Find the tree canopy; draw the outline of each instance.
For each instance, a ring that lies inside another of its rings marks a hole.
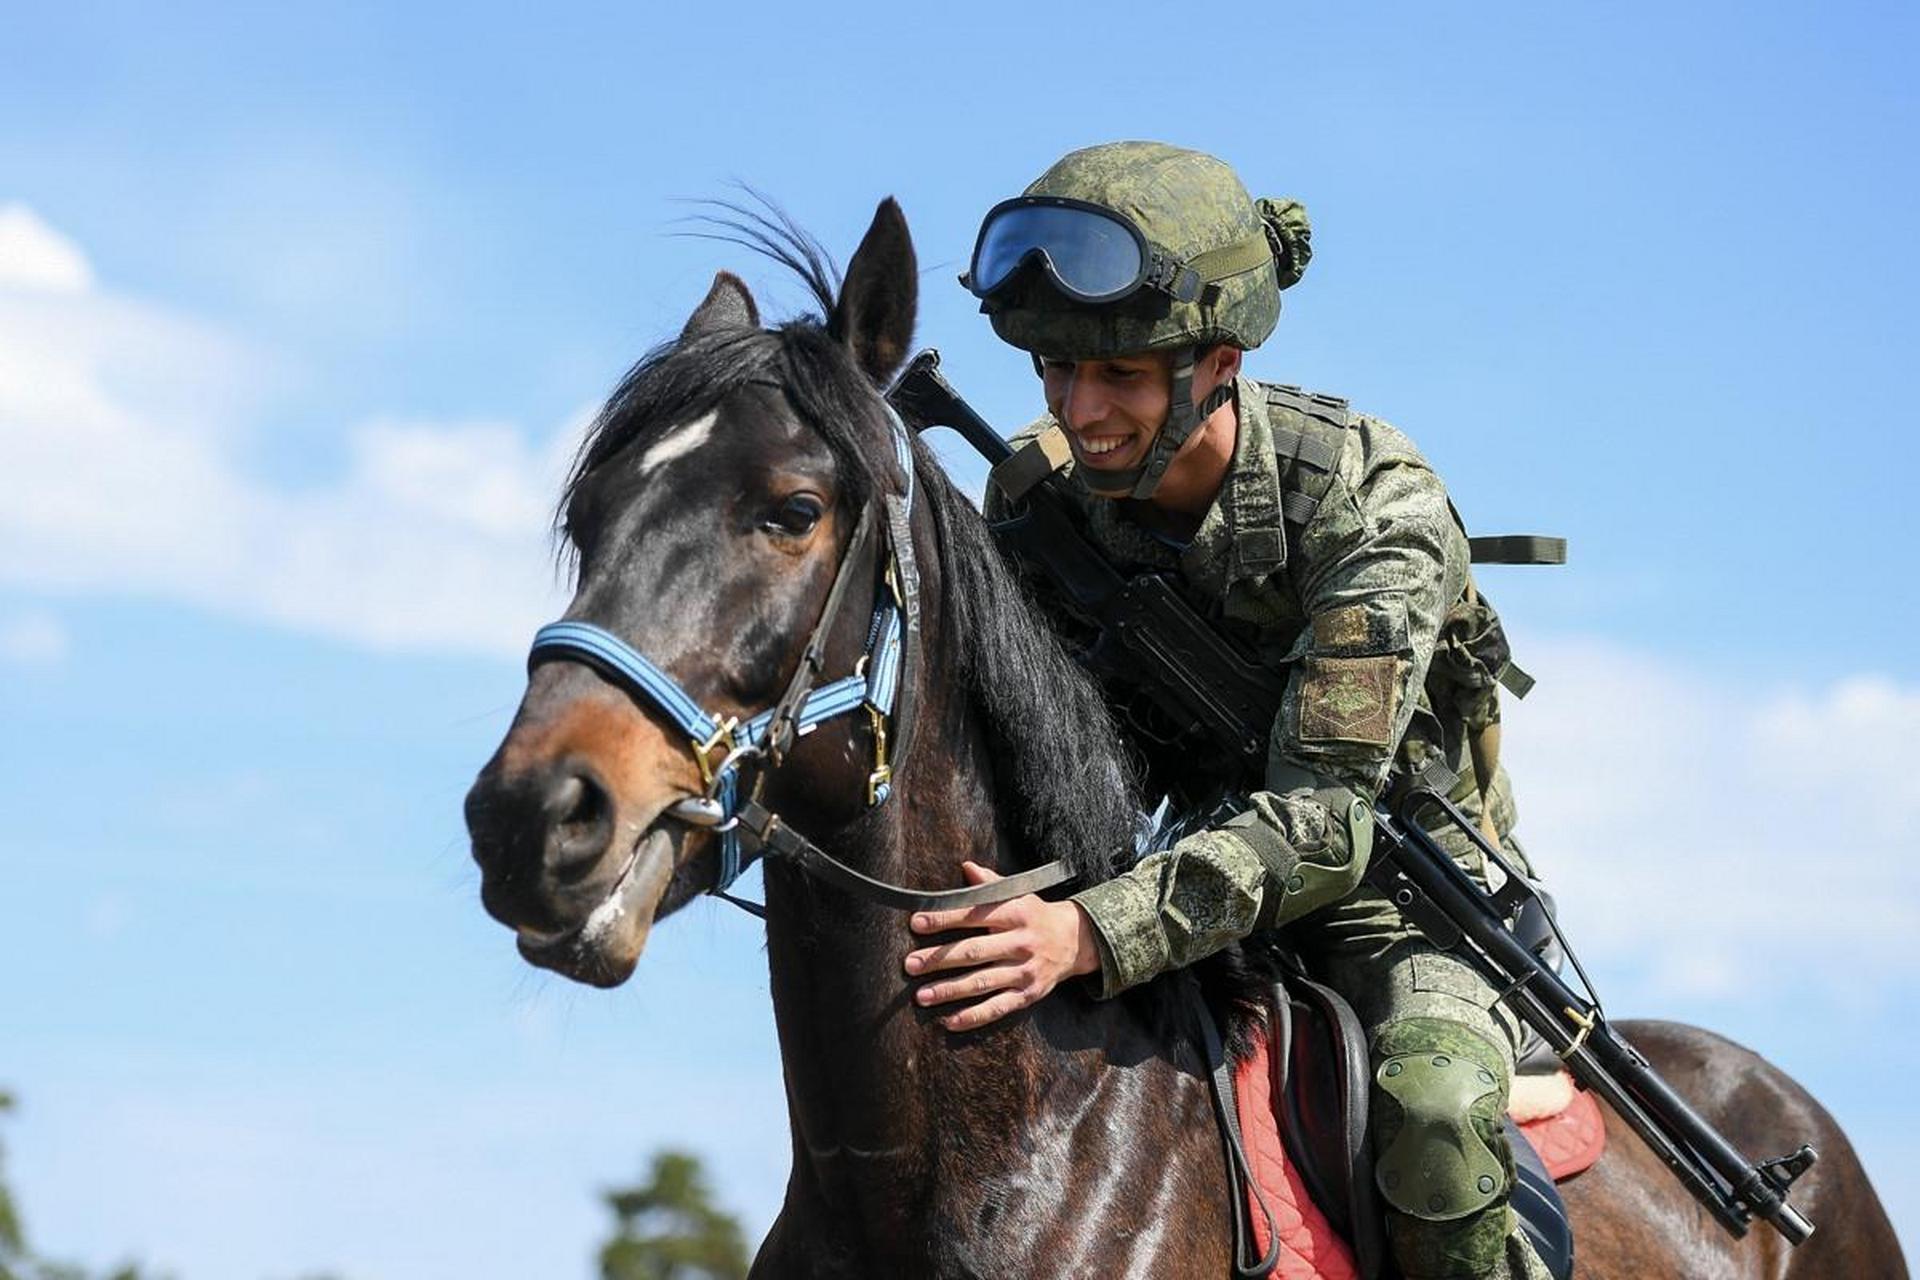
[[[646,1180],[634,1187],[609,1191],[602,1196],[617,1219],[613,1235],[600,1250],[601,1280],[742,1280],[747,1274],[749,1258],[741,1228],[734,1217],[714,1207],[712,1194],[698,1158],[687,1152],[664,1149],[653,1156]]]

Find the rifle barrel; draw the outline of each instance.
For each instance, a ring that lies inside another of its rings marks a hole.
[[[1813,1225],[1786,1201],[1785,1190],[1767,1171],[1741,1154],[1662,1079],[1648,1061],[1607,1024],[1599,1009],[1577,993],[1509,931],[1487,905],[1486,896],[1428,831],[1410,818],[1379,814],[1395,868],[1461,929],[1472,946],[1505,975],[1505,985],[1516,987],[1516,1006],[1557,1049],[1586,1086],[1600,1093],[1670,1166],[1694,1195],[1734,1234],[1742,1235],[1747,1217],[1763,1217],[1792,1244],[1800,1244],[1812,1234]],[[1436,803],[1472,838],[1474,826],[1445,797],[1425,789],[1408,796],[1399,807],[1404,816],[1425,803]],[[1625,1094],[1634,1105],[1622,1109],[1618,1095]]]

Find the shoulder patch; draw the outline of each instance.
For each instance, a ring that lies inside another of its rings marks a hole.
[[[1369,637],[1368,619],[1364,605],[1354,604],[1314,615],[1312,623],[1315,650],[1323,654],[1343,650],[1359,651],[1366,647]]]
[[[1305,659],[1305,674],[1300,694],[1300,738],[1302,742],[1348,742],[1384,747],[1391,746],[1398,659],[1391,655],[1346,658],[1310,656]]]
[[[1386,597],[1346,605],[1314,615],[1311,620],[1314,652],[1321,656],[1346,656],[1402,653],[1411,650],[1403,602],[1397,597]]]

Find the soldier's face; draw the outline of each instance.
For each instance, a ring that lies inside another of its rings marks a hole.
[[[1137,356],[1100,360],[1043,362],[1042,371],[1048,409],[1067,431],[1077,465],[1096,470],[1118,470],[1141,463],[1166,416],[1170,404],[1171,357],[1163,353],[1147,353]]]
[[[1095,470],[1121,470],[1143,464],[1152,443],[1166,419],[1170,408],[1172,353],[1152,352],[1134,356],[1082,361],[1042,361],[1042,374],[1048,410],[1067,432],[1076,465]],[[1237,358],[1229,362],[1218,358],[1231,349],[1217,348],[1197,363],[1191,393],[1197,403],[1237,370]],[[1198,432],[1181,449],[1183,455],[1199,441]]]

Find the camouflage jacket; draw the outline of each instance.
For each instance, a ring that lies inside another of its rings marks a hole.
[[[1465,736],[1498,716],[1494,676],[1477,641],[1497,632],[1497,618],[1469,586],[1469,546],[1440,480],[1406,437],[1384,422],[1349,412],[1341,401],[1241,378],[1237,383],[1238,431],[1228,475],[1190,542],[1180,549],[1129,520],[1126,504],[1079,492],[1093,541],[1130,570],[1175,571],[1205,615],[1290,673],[1285,698],[1271,731],[1266,779],[1252,779],[1251,806],[1221,826],[1197,831],[1112,880],[1075,894],[1100,939],[1103,994],[1109,995],[1203,956],[1256,929],[1276,927],[1349,897],[1364,871],[1365,851],[1352,848],[1340,789],[1376,798],[1396,763],[1417,770],[1438,756],[1469,777]],[[1495,824],[1505,832],[1513,818],[1503,784],[1493,799]],[[1005,499],[990,485],[985,506],[990,518],[1005,508]],[[1025,437],[1055,425],[1049,416],[1026,428]]]

